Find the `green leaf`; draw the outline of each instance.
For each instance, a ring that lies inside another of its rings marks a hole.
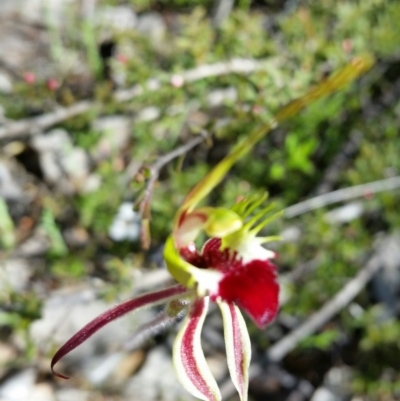
[[[50,239],[51,245],[50,253],[51,253],[55,256],[64,256],[68,254],[68,250],[61,234],[59,228],[56,223],[53,212],[49,209],[45,208],[42,213],[41,220],[41,226]]]
[[[15,238],[14,225],[12,220],[8,212],[8,208],[6,203],[0,196],[0,244],[7,249],[13,248],[15,244]]]

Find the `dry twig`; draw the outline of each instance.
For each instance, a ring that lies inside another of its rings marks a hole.
[[[96,103],[88,101],[80,101],[69,107],[62,107],[58,108],[52,112],[35,117],[21,120],[13,122],[3,127],[0,127],[0,140],[8,139],[9,140],[26,135],[34,135],[52,126],[71,118],[89,111],[96,107]]]
[[[400,176],[390,178],[355,186],[345,188],[315,197],[296,204],[285,209],[284,212],[285,217],[292,218],[313,210],[324,207],[331,204],[356,198],[364,196],[370,196],[376,193],[400,188]]]
[[[365,267],[351,280],[329,301],[319,310],[315,313],[301,325],[268,349],[267,358],[273,362],[279,362],[305,338],[318,330],[340,311],[350,303],[366,285],[373,276],[382,266],[380,253],[371,258]]]
[[[166,82],[180,87],[186,83],[194,82],[202,79],[235,73],[238,74],[248,74],[259,70],[266,69],[268,65],[275,63],[275,60],[259,60],[235,58],[224,62],[220,62],[213,64],[207,64],[199,66],[193,69],[174,74],[169,74],[163,79],[158,79],[154,78],[150,79],[143,85],[136,85],[130,89],[116,91],[114,97],[117,102],[123,102],[131,100],[147,91],[156,91]]]
[[[275,63],[275,60],[263,60],[241,59],[237,58],[228,61],[207,65],[203,65],[190,70],[184,71],[179,74],[169,74],[161,79],[154,78],[149,80],[143,85],[139,84],[127,89],[122,89],[115,91],[113,98],[117,102],[126,102],[148,91],[158,91],[164,83],[180,86],[209,77],[213,77],[235,73],[240,74],[248,74],[259,70],[266,69],[268,65]],[[88,101],[81,101],[69,107],[61,107],[52,112],[41,115],[37,117],[20,120],[8,124],[0,128],[0,140],[10,140],[27,135],[34,135],[66,120],[89,111],[99,106],[96,102]]]
[[[159,176],[160,171],[163,167],[174,159],[185,154],[190,150],[204,141],[208,137],[208,133],[202,130],[201,135],[197,136],[187,143],[179,147],[159,158],[149,169],[150,177],[147,183],[142,200],[140,204],[140,214],[142,218],[142,234],[141,232],[142,246],[144,249],[148,249],[150,242],[149,222],[150,220],[150,203],[153,192],[154,186]]]
[[[399,235],[395,235],[381,239],[374,254],[369,260],[364,268],[352,279],[329,301],[318,311],[311,316],[301,325],[272,346],[267,353],[268,361],[279,362],[305,338],[318,330],[340,311],[344,308],[355,298],[378,271],[385,266],[391,263],[394,256],[399,254]]]

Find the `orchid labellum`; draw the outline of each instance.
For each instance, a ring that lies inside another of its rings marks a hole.
[[[242,401],[247,400],[248,377],[251,349],[249,336],[240,309],[261,329],[273,320],[277,313],[279,290],[276,267],[271,261],[275,257],[274,253],[262,245],[278,238],[259,236],[260,232],[269,222],[277,217],[276,213],[271,215],[271,206],[262,207],[266,196],[252,197],[241,201],[231,208],[198,207],[199,203],[220,183],[234,163],[242,157],[277,124],[296,114],[310,103],[345,85],[372,66],[374,60],[369,56],[356,58],[341,70],[301,97],[295,100],[280,110],[269,124],[260,127],[239,144],[198,183],[187,196],[175,218],[172,233],[165,243],[164,257],[169,271],[178,284],[166,289],[142,295],[112,308],[89,323],[64,344],[55,354],[51,363],[52,370],[58,361],[86,340],[105,325],[129,312],[148,306],[166,303],[168,316],[178,316],[186,309],[187,315],[175,341],[173,352],[174,365],[181,383],[193,396],[206,401],[216,401],[221,399],[217,384],[208,367],[201,346],[200,335],[210,301],[217,303],[222,313],[229,373]],[[208,238],[200,249],[196,248],[195,241],[202,231]],[[59,378],[65,376],[55,373]]]
[[[276,278],[276,267],[270,260],[276,255],[262,246],[263,243],[276,239],[276,237],[261,237],[257,236],[261,229],[277,215],[265,217],[272,207],[263,208],[257,213],[252,213],[262,204],[265,196],[241,201],[231,209],[215,208],[200,208],[184,215],[178,220],[173,234],[167,241],[164,254],[169,271],[179,284],[163,290],[143,295],[116,306],[89,323],[60,348],[53,358],[52,366],[103,326],[125,314],[143,307],[167,302],[168,315],[177,315],[185,307],[189,311],[175,341],[173,353],[174,365],[183,386],[196,397],[208,401],[215,401],[221,399],[218,387],[207,365],[201,346],[200,335],[210,300],[217,303],[222,312],[229,371],[242,400],[247,400],[248,377],[251,349],[246,325],[238,307],[242,308],[260,329],[273,320],[277,313],[279,288]],[[210,237],[199,252],[196,248],[194,241],[202,230]],[[56,373],[60,377],[66,377]]]
[[[278,214],[266,217],[271,210],[270,206],[253,213],[261,204],[266,197],[254,198],[239,202],[231,209],[205,207],[189,212],[183,213],[177,221],[174,233],[167,241],[164,254],[168,268],[172,276],[185,287],[194,291],[189,312],[175,341],[173,355],[174,363],[179,378],[184,387],[195,396],[203,400],[221,400],[217,385],[207,365],[201,348],[200,334],[210,300],[217,303],[222,313],[229,372],[233,382],[240,395],[241,400],[247,400],[248,374],[251,351],[250,340],[244,320],[239,309],[243,309],[258,327],[262,328],[272,321],[277,314],[279,289],[276,274],[276,266],[270,261],[276,255],[261,245],[266,242],[277,239],[277,237],[260,237],[256,235]],[[209,237],[199,252],[196,248],[194,240],[202,229]]]

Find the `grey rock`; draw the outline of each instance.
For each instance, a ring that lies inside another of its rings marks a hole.
[[[319,387],[314,393],[311,399],[311,401],[339,401],[343,400],[326,387]]]
[[[86,177],[85,183],[80,186],[80,192],[85,193],[87,193],[95,191],[101,187],[102,181],[101,176],[95,173],[93,173]]]
[[[304,401],[309,400],[311,396],[314,392],[314,388],[311,383],[306,380],[303,379],[298,382],[294,389],[295,390],[292,390],[287,398],[287,401]]]
[[[50,0],[14,0],[16,1],[6,2],[9,3],[7,8],[9,12],[19,15],[20,18],[32,23],[39,23],[45,25],[49,24],[57,26],[62,25],[65,21],[65,15],[71,7],[78,4],[78,0],[56,0],[58,1]]]
[[[4,377],[5,374],[8,370],[9,364],[13,362],[17,357],[17,352],[13,345],[12,345],[8,343],[0,342],[0,377]]]
[[[234,1],[232,0],[216,0],[213,7],[212,14],[212,23],[215,28],[216,28],[220,27],[223,23],[229,16],[232,11],[234,3]]]
[[[12,92],[13,88],[12,80],[8,74],[2,71],[0,71],[0,93],[6,94],[10,94]]]
[[[3,123],[7,123],[6,112],[5,107],[1,105],[0,106],[0,125],[5,124]]]
[[[289,393],[286,399],[289,401],[300,401],[309,400],[310,397],[314,389],[312,385],[307,381],[303,379],[300,380],[290,373],[278,365],[271,364],[262,369],[259,365],[252,364],[249,371],[252,372],[253,377],[251,382],[251,386],[256,393],[267,393],[276,392],[278,388],[289,392]]]
[[[69,151],[65,153],[61,161],[63,167],[65,172],[71,177],[77,179],[86,177],[89,173],[89,159],[87,154],[82,148],[75,147]]]
[[[113,373],[118,367],[124,357],[124,353],[122,352],[111,353],[111,354],[94,357],[90,358],[85,364],[83,371],[84,376],[91,384],[95,386],[99,386],[104,383]]]
[[[18,200],[25,197],[21,187],[16,179],[11,172],[10,167],[7,163],[0,160],[0,197],[6,200]]]
[[[353,371],[350,367],[343,365],[344,366],[339,366],[331,368],[326,374],[324,379],[324,383],[328,386],[333,389],[337,392],[345,392],[350,391],[351,385],[351,381],[353,377]]]
[[[67,131],[63,129],[58,128],[50,131],[45,134],[34,136],[31,142],[33,148],[39,152],[43,152],[47,151],[52,152],[64,152],[70,150],[73,146],[71,139]]]
[[[0,291],[5,291],[10,288],[15,291],[18,292],[24,291],[27,288],[32,272],[31,266],[26,258],[13,258],[7,260],[0,264]]]
[[[36,228],[32,236],[30,237],[20,245],[15,252],[15,256],[24,258],[29,257],[42,255],[47,252],[51,245],[49,240],[47,236],[41,228]]]
[[[384,304],[388,315],[387,317],[394,317],[400,310],[400,233],[396,233],[392,235],[382,238],[379,254],[380,260],[383,268],[373,277],[372,282],[371,290],[375,298]]]
[[[174,401],[178,399],[195,400],[182,387],[179,383],[172,365],[171,355],[162,347],[160,346],[152,349],[149,353],[146,360],[141,370],[128,382],[124,391],[125,396],[144,401],[153,401],[157,399],[161,399],[165,401]]]
[[[161,116],[161,110],[158,108],[154,106],[150,106],[143,109],[138,112],[136,116],[136,120],[139,121],[153,121],[157,119]]]
[[[63,170],[62,161],[66,153],[70,152],[73,148],[72,142],[67,131],[60,129],[56,129],[45,134],[34,136],[31,142],[32,147],[39,152],[39,160],[41,169],[47,181],[55,184],[59,182],[64,175]]]
[[[56,401],[54,391],[50,384],[46,383],[39,383],[34,386],[31,396],[30,394],[30,396],[29,401]]]
[[[46,134],[35,136],[32,141],[32,145],[39,153],[39,162],[44,175],[47,181],[58,186],[62,191],[67,193],[74,192],[89,192],[97,189],[101,183],[101,177],[95,174],[90,174],[90,161],[89,156],[86,151],[81,148],[74,146],[67,132],[61,129],[55,129]]]
[[[296,242],[300,240],[301,234],[301,229],[297,226],[289,226],[282,231],[281,236],[284,242]]]
[[[0,387],[0,399],[4,399],[6,401],[31,401],[31,396],[34,386],[36,378],[36,371],[33,369],[26,369],[12,376],[4,382],[2,384]]]
[[[131,133],[131,126],[130,119],[124,116],[112,116],[108,117],[103,117],[94,121],[92,125],[92,129],[101,132],[102,136],[92,155],[94,159],[101,160],[109,157],[116,152],[121,150],[128,144]]]
[[[232,87],[228,87],[230,88],[222,89],[218,89],[210,92],[207,97],[208,104],[210,107],[214,107],[219,106],[225,102],[231,101],[235,101],[238,97],[237,90]]]
[[[108,6],[99,7],[95,15],[95,23],[100,26],[104,28],[109,29],[116,32],[130,30],[134,29],[137,23],[137,17],[135,13],[131,7],[125,5],[115,6],[116,7]]]
[[[59,183],[63,176],[63,172],[61,167],[59,163],[60,160],[55,153],[47,151],[43,151],[39,156],[39,160],[40,166],[46,180],[49,182],[54,184]]]
[[[27,26],[16,21],[15,18],[9,18],[6,16],[1,16],[3,0],[0,7],[0,16],[1,20],[0,27],[0,58],[8,71],[13,71],[22,73],[32,71],[37,75],[43,76],[54,68],[48,61],[48,38],[46,33],[32,26]],[[15,3],[19,3],[17,0]]]
[[[310,401],[345,401],[349,399],[351,394],[351,382],[353,377],[353,373],[352,369],[346,366],[338,366],[330,369],[326,374],[324,378],[323,386],[319,387],[314,393]]]
[[[137,23],[136,28],[138,32],[148,37],[155,45],[160,44],[165,34],[166,30],[166,25],[162,17],[158,13],[154,12],[148,12],[150,13],[145,13],[140,16]]]
[[[0,9],[0,14],[1,16],[6,15],[8,15],[16,11],[21,5],[23,0],[2,0],[1,6]]]
[[[364,212],[365,208],[363,202],[352,202],[340,207],[335,209],[325,214],[325,220],[332,224],[340,224],[347,223],[355,219],[360,217]]]
[[[44,304],[42,312],[42,318],[32,323],[30,330],[31,335],[37,345],[41,348],[45,350],[50,346],[48,339],[51,338],[53,344],[60,344],[64,342],[76,332],[80,329],[89,321],[99,315],[107,309],[107,305],[104,302],[95,300],[94,292],[90,290],[82,292],[74,292],[70,294],[54,295],[49,298]],[[78,353],[73,354],[69,357],[65,358],[66,362],[76,363],[80,363],[95,353],[95,346],[99,344],[107,345],[107,335],[114,340],[116,336],[112,334],[106,327],[100,332],[100,336],[95,337],[97,341],[89,341],[81,345]]]
[[[69,388],[64,388],[57,391],[56,394],[57,401],[88,401],[93,398],[91,396],[90,392],[79,389]]]

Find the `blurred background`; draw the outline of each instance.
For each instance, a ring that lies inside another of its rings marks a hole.
[[[161,309],[147,310],[113,323],[62,361],[57,369],[73,376],[68,382],[54,377],[49,370],[50,360],[56,349],[84,324],[116,302],[170,283],[162,258],[163,243],[171,228],[171,220],[188,190],[239,141],[283,106],[356,56],[370,52],[378,60],[374,68],[347,88],[313,105],[272,132],[245,159],[239,162],[209,198],[209,204],[229,206],[242,196],[267,191],[280,209],[295,205],[267,231],[270,235],[282,234],[283,242],[271,244],[277,252],[282,288],[282,309],[276,321],[263,332],[248,321],[253,350],[250,389],[250,400],[331,401],[400,400],[400,189],[400,3],[395,0],[323,0],[317,1],[183,0],[0,0],[0,401],[115,401],[192,400],[177,382],[171,360],[171,347],[177,328],[174,320],[166,319]],[[220,315],[212,309],[203,332],[204,350],[226,400],[238,400],[228,376]],[[140,242],[141,216],[150,217],[151,242],[145,251]],[[156,330],[145,325],[156,318]]]

